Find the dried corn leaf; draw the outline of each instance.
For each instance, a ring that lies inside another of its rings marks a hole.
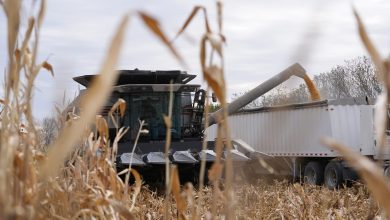
[[[126,101],[121,98],[119,98],[116,103],[112,106],[108,114],[110,118],[114,124],[117,129],[119,126],[117,121],[113,114],[119,107],[120,117],[123,118],[125,113],[126,107]]]
[[[217,14],[218,18],[217,19],[218,21],[219,33],[222,34],[222,23],[223,25],[222,9],[223,5],[222,0],[218,0],[216,1],[217,7]]]
[[[102,137],[104,137],[107,141],[108,139],[108,133],[109,135],[108,130],[109,130],[107,122],[105,118],[100,115],[97,115],[96,118],[96,128],[98,132],[98,134]]]
[[[222,68],[221,68],[216,65],[212,65],[209,67],[206,66],[206,44],[208,40],[215,50],[219,46],[221,45],[219,44],[214,44],[217,42],[214,42],[210,41],[209,35],[205,34],[202,39],[201,41],[200,56],[201,65],[203,74],[205,79],[216,95],[219,100],[225,100],[225,86],[223,72]],[[222,55],[222,51],[220,51],[221,53]]]
[[[3,7],[5,12],[7,16],[7,21],[8,29],[7,34],[8,32],[8,48],[9,58],[11,58],[16,45],[17,38],[19,30],[20,22],[21,1],[19,0],[5,0],[3,3]]]
[[[40,29],[41,26],[45,15],[46,7],[46,0],[41,0],[41,2],[38,14],[38,28]]]
[[[149,15],[141,11],[137,11],[145,25],[168,47],[173,55],[179,60],[181,64],[185,66],[185,62],[184,61],[181,57],[180,55],[169,41],[168,39],[160,27],[160,25],[158,21]]]
[[[140,174],[134,169],[130,169],[131,174],[134,176],[135,180],[135,186],[132,198],[132,205],[130,209],[131,212],[134,209],[136,202],[137,197],[141,190],[142,182]],[[128,184],[127,182],[126,184]]]
[[[27,48],[29,40],[30,40],[31,34],[34,27],[35,22],[35,18],[34,17],[30,17],[28,21],[28,27],[26,31],[24,37],[25,35],[24,39],[22,43],[21,51],[23,51]]]
[[[123,170],[118,173],[118,176],[120,176],[124,174],[128,173],[129,169],[127,168]]]
[[[380,206],[384,209],[388,216],[390,216],[390,200],[388,199],[390,195],[390,184],[387,178],[384,177],[382,168],[378,167],[374,162],[347,147],[346,147],[331,139],[324,139],[323,142],[326,145],[339,152],[346,160],[360,175],[366,183],[368,188],[371,192],[376,200],[378,201]]]
[[[355,9],[353,9],[353,12],[354,14],[358,25],[359,35],[362,41],[371,57],[372,60],[378,69],[380,74],[379,76],[382,80],[386,80],[385,79],[384,73],[385,71],[381,57],[379,53],[376,49],[369,37],[365,29],[365,27],[359,15]]]
[[[23,54],[24,58],[23,61],[24,63],[22,64],[28,65],[26,66],[31,67],[32,65],[32,55],[28,47],[25,47],[27,48],[23,51],[24,55]]]
[[[217,51],[218,55],[222,58],[223,58],[222,45],[222,44],[225,40],[226,39],[220,36],[222,35],[217,35],[213,34],[209,33],[211,34],[206,34],[207,38],[208,41],[214,50]]]
[[[81,137],[85,127],[93,120],[96,114],[100,109],[111,92],[112,86],[116,80],[117,76],[115,73],[115,67],[118,60],[119,54],[122,44],[129,16],[127,14],[122,20],[109,48],[106,58],[100,70],[99,74],[81,99],[81,109],[83,109],[80,119],[75,121],[69,126],[64,129],[57,139],[53,146],[49,147],[48,157],[47,161],[42,166],[41,178],[45,179],[49,176],[55,175],[66,157]]]
[[[115,104],[114,104],[110,110],[110,114],[112,115],[112,113],[118,109],[119,109],[120,115],[122,117],[124,116],[126,108],[126,101],[124,99],[120,98],[119,98]]]
[[[186,215],[184,215],[186,209],[186,205],[180,193],[180,182],[177,167],[175,166],[171,166],[171,177],[172,191],[174,197],[176,201],[179,219],[180,219],[181,216],[182,218]]]
[[[386,60],[383,60],[370,39],[365,29],[365,27],[359,15],[355,9],[353,10],[356,20],[358,24],[359,34],[362,41],[371,57],[371,58],[378,70],[379,76],[378,76],[384,84],[385,86],[384,90],[377,100],[376,107],[375,123],[377,130],[376,135],[378,136],[376,137],[379,142],[380,150],[382,154],[383,148],[385,144],[385,134],[386,126],[388,118],[387,117],[388,95],[388,91],[390,84],[389,77],[389,73],[390,68],[389,68]]]
[[[127,132],[129,129],[129,127],[126,128],[126,130],[123,126],[122,129],[121,127],[115,137],[112,147],[112,155],[111,160],[114,161],[115,161],[115,159],[117,155],[118,147],[118,143]]]
[[[88,148],[90,152],[91,153],[95,152],[94,149],[95,151],[94,147],[94,143],[93,139],[94,135],[93,132],[89,132],[91,133],[89,134],[87,139],[88,147]]]
[[[204,74],[206,67],[206,46],[207,38],[207,34],[206,34],[202,37],[200,45],[200,59],[202,71]]]
[[[20,61],[21,57],[21,53],[20,49],[16,49],[14,53],[15,59],[18,61]]]
[[[213,50],[217,51],[219,56],[223,59],[222,47],[222,43],[225,42],[225,38],[221,35],[217,35],[219,36],[209,33],[205,33],[207,34],[204,34],[201,40],[200,53],[200,58],[202,70],[204,72],[206,68],[206,53],[207,47],[206,49],[207,43],[208,42],[209,42]]]
[[[192,11],[190,15],[186,20],[183,25],[179,30],[178,32],[172,41],[172,42],[176,39],[183,33],[194,17],[197,13],[198,11],[202,10],[204,14],[205,22],[205,24],[206,32],[209,33],[211,32],[208,21],[206,8],[202,6],[195,6]]]
[[[123,118],[125,114],[126,108],[126,102],[122,99],[120,98],[118,101],[120,102],[119,106],[120,116]]]
[[[388,117],[387,112],[388,107],[387,109],[388,98],[387,93],[386,91],[381,94],[378,97],[376,101],[375,108],[375,114],[374,119],[376,131],[375,136],[376,134],[376,140],[378,140],[378,144],[380,148],[380,154],[384,153],[383,152],[383,149],[385,145],[386,137],[385,131],[386,131]]]
[[[169,116],[163,115],[164,122],[167,129],[170,129],[172,126],[171,118]]]
[[[54,78],[54,71],[52,65],[46,61],[45,60],[42,64],[42,67],[49,71],[50,71],[51,74]]]
[[[21,0],[4,0],[2,3],[3,8],[7,17],[8,51],[9,64],[8,69],[8,76],[7,89],[12,89],[16,92],[18,92],[19,78],[20,76],[18,71],[17,73],[17,66],[14,62],[13,54],[16,47],[17,40],[19,32],[20,22],[20,18]],[[5,98],[8,99],[8,97]]]
[[[223,72],[221,68],[215,65],[213,65],[211,66],[206,68],[204,72],[204,77],[206,80],[209,86],[211,87],[218,99],[219,100],[225,100],[225,88]]]

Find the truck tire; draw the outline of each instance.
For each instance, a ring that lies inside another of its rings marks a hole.
[[[343,168],[340,162],[336,161],[331,161],[326,165],[325,169],[324,180],[325,185],[328,189],[333,190],[339,188],[342,184],[344,180],[343,175]]]
[[[387,166],[384,170],[384,176],[389,177],[390,179],[390,166]]]
[[[324,175],[324,171],[323,167],[321,163],[316,161],[311,161],[305,166],[304,173],[304,181],[306,184],[313,185],[320,185],[323,183]]]

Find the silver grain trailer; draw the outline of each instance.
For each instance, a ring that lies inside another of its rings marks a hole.
[[[325,136],[334,138],[358,152],[375,160],[379,157],[375,139],[374,114],[374,106],[372,100],[365,98],[351,98],[339,100],[329,100],[273,107],[266,107],[243,110],[228,117],[229,124],[234,145],[238,148],[248,145],[251,147],[245,147],[248,155],[253,158],[258,156],[259,160],[252,160],[252,169],[248,173],[266,174],[272,172],[281,175],[290,175],[295,179],[303,177],[304,181],[313,184],[324,184],[329,188],[336,188],[346,181],[356,179],[356,175],[340,157],[341,155],[321,144],[320,139]],[[213,125],[207,130],[208,140],[215,140],[217,133],[217,126]],[[267,168],[254,161],[267,162],[271,168]],[[390,151],[381,156],[386,160],[390,159]]]

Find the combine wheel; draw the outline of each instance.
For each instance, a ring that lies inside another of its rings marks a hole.
[[[326,166],[325,170],[324,181],[326,187],[331,190],[336,189],[342,184],[344,180],[343,175],[343,168],[340,162],[336,161],[330,161]]]
[[[323,167],[320,162],[315,161],[311,161],[305,166],[304,173],[304,182],[311,185],[321,185],[323,182],[324,172]]]

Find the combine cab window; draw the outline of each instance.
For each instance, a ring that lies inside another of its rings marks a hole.
[[[154,141],[165,140],[166,132],[163,117],[164,114],[168,114],[169,97],[169,93],[153,93],[155,94],[150,94],[134,95],[131,100],[128,107],[131,109],[131,135],[133,140],[138,132],[139,120],[145,120],[145,128],[150,132],[141,137],[141,141]],[[179,109],[175,106],[178,105],[176,97],[174,103],[173,115],[172,134],[172,138],[179,138],[180,134],[180,130],[179,123],[180,118],[176,116]]]

